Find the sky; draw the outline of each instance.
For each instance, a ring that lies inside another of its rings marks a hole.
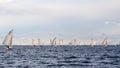
[[[97,41],[101,40],[105,37],[108,37],[108,39],[118,41],[120,40],[120,0],[0,0],[0,40],[2,44],[2,42],[6,34],[12,29],[14,30],[14,39],[13,43],[16,44],[31,44],[31,40],[32,38],[38,40],[36,39],[40,38],[44,44],[48,44],[50,39],[57,37],[57,39],[63,39],[67,41],[67,42],[73,39],[77,39],[83,41],[88,41],[92,38]]]

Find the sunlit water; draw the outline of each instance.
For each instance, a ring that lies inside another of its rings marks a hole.
[[[77,46],[79,47],[71,46],[58,46],[54,47],[50,46],[35,46],[37,47],[29,46],[13,46],[13,49],[11,50],[7,50],[6,51],[5,46],[0,46],[0,68],[120,68],[120,46],[107,46],[109,47],[99,46],[94,47],[88,46]]]

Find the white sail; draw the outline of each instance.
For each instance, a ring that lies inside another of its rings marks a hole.
[[[32,45],[35,46],[35,41],[36,40],[32,39]]]
[[[56,45],[56,38],[56,37],[52,39],[54,40],[50,40],[51,45]]]
[[[59,45],[64,45],[64,40],[59,40]]]
[[[90,46],[91,45],[93,48],[96,44],[95,39],[94,41],[92,38]]]
[[[4,43],[2,44],[7,46],[7,49],[11,49],[12,47],[11,48],[12,42],[13,34],[13,30],[9,31],[9,32],[6,36],[3,42]]]
[[[42,40],[38,39],[38,45],[41,45],[41,41]]]
[[[60,39],[59,41],[59,45],[62,45],[62,43]]]
[[[106,46],[107,46],[108,40],[107,42],[107,38],[104,38],[103,42],[101,43]]]
[[[61,40],[62,45],[64,45],[64,40]]]
[[[73,45],[73,41],[72,39],[69,43],[69,45]]]
[[[78,42],[75,38],[74,40],[72,40],[69,42],[69,46],[70,45],[78,46]]]
[[[72,40],[74,41],[74,45],[77,46],[78,46],[78,40],[76,39]]]

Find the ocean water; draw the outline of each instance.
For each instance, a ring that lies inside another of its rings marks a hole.
[[[0,46],[0,68],[120,68],[120,47],[119,45],[117,46],[107,46],[109,47],[99,46],[94,47],[88,46],[56,46],[34,46],[36,47],[30,46],[13,46],[13,49],[11,50],[7,50],[6,51],[5,46]]]

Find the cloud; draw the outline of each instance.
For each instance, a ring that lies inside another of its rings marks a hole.
[[[120,21],[106,21],[105,24],[107,25],[111,24],[115,25],[120,26]]]
[[[70,2],[69,4],[68,2],[62,3],[65,1],[58,3],[60,2],[41,2],[43,3],[32,1],[21,1],[17,0],[16,2],[12,2],[14,0],[0,0],[2,2],[9,2],[11,3],[5,4],[0,5],[0,23],[1,21],[0,25],[5,25],[9,23],[12,24],[21,25],[25,24],[24,21],[25,23],[31,25],[28,23],[33,22],[35,22],[30,24],[50,24],[58,20],[58,21],[63,19],[67,20],[76,21],[76,18],[78,22],[81,22],[82,19],[84,21],[89,20],[91,21],[96,20],[106,20],[114,19],[118,18],[119,20],[120,8],[120,3],[119,5],[120,0],[108,0],[104,1],[104,0],[92,2],[78,3],[80,2],[75,1],[75,3]],[[109,24],[109,21],[108,23],[105,24]]]
[[[0,0],[0,3],[6,3],[13,2],[15,0]]]
[[[2,5],[0,9],[1,10],[0,15],[0,19],[3,19],[0,22],[8,23],[9,22],[13,22],[11,23],[15,22],[15,23],[20,21],[21,22],[31,22],[31,21],[35,22],[52,21],[60,19],[66,17],[66,18],[73,17],[73,20],[77,20],[74,18],[84,19],[82,20],[87,20],[104,19],[108,19],[115,18],[114,15],[116,14],[120,14],[118,13],[120,12],[116,13],[116,11],[120,10],[119,7],[120,7],[119,3],[120,1],[118,0],[111,0],[109,1],[102,1],[99,3],[100,2],[93,3],[95,2],[91,3],[80,4],[78,3],[64,3],[66,4],[62,3],[40,3],[32,2],[34,3],[27,1],[26,3],[25,1],[21,2],[16,2]],[[2,1],[9,2],[12,0],[9,1],[5,0],[1,0],[2,3]]]
[[[69,14],[73,15],[71,14],[76,14],[76,15],[78,14],[82,16],[84,15],[84,16],[86,15],[87,16],[91,15],[89,16],[93,15],[94,17],[96,14],[99,15],[101,15],[98,13],[102,12],[100,13],[105,12],[111,10],[115,9],[113,8],[118,9],[116,8],[120,7],[120,5],[118,5],[118,3],[116,1],[114,2],[110,3],[112,2],[99,3],[95,3],[81,4],[77,3],[77,4],[72,3],[74,4],[70,3],[63,4],[61,3],[62,4],[58,3],[42,3],[44,4],[40,3],[22,2],[22,3],[20,2],[12,3],[2,6],[3,8],[13,11],[15,13],[23,13],[23,11],[26,15],[26,13],[29,14],[34,14],[32,13],[40,14],[42,11],[43,15],[45,13],[51,14],[49,13],[53,12],[52,15],[54,12],[58,13]],[[114,3],[116,4],[111,4]],[[91,13],[93,14],[90,14]]]

